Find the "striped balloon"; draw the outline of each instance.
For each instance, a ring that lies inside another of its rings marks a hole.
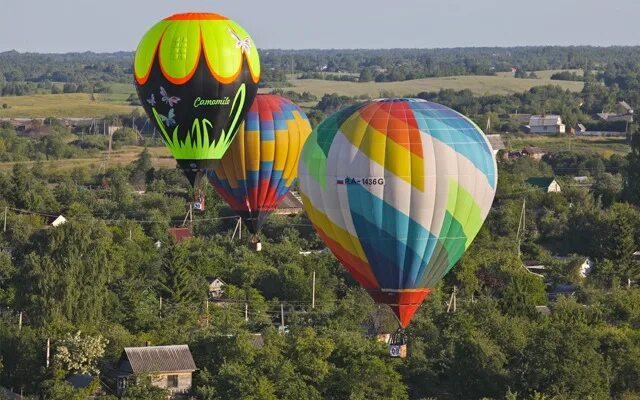
[[[442,105],[418,99],[381,99],[353,106],[333,114],[315,129],[304,146],[299,167],[300,188],[307,214],[322,239],[352,275],[378,302],[390,305],[402,326],[406,326],[421,303],[437,283],[457,262],[479,231],[490,209],[496,190],[497,170],[491,147],[481,130],[468,118]]]
[[[208,173],[209,180],[215,189],[238,215],[242,217],[251,233],[256,234],[269,214],[275,209],[285,196],[297,178],[298,163],[302,146],[311,132],[309,120],[302,109],[287,99],[274,95],[258,94],[236,136],[229,150],[225,154],[216,168]]]

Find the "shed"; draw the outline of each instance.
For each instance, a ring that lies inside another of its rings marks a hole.
[[[164,346],[130,347],[124,348],[118,363],[117,391],[120,395],[124,392],[129,381],[143,375],[149,375],[153,386],[168,389],[174,399],[190,391],[192,384],[192,373],[197,369],[188,345],[170,345]]]
[[[494,156],[495,157],[500,150],[505,150],[506,148],[504,143],[501,137],[501,135],[497,134],[488,134],[490,135],[486,135],[486,137],[490,144],[492,148]]]
[[[286,215],[297,214],[303,211],[303,204],[301,199],[297,193],[292,191],[289,191],[278,206],[274,213],[280,215]]]

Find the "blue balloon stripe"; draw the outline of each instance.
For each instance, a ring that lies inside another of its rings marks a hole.
[[[434,103],[411,103],[418,126],[421,132],[432,136],[447,145],[466,158],[486,176],[491,187],[495,188],[496,183],[495,172],[493,165],[493,155],[482,134],[477,128],[463,117],[451,110],[440,110],[432,108],[428,108],[424,105]]]
[[[384,281],[386,285],[396,283],[400,286],[383,286],[386,287],[414,288],[419,277],[428,263],[437,243],[437,238],[426,229],[415,221],[369,192],[359,184],[352,184],[347,186],[350,211],[356,232],[374,273],[379,282]],[[389,273],[389,269],[396,272]]]

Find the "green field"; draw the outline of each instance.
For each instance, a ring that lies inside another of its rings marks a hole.
[[[70,94],[57,94],[22,96],[9,96],[0,98],[0,104],[7,104],[9,108],[0,108],[0,118],[25,118],[48,117],[102,117],[115,114],[128,114],[137,108],[126,104],[127,94],[121,93],[95,94],[95,101],[91,100],[91,95],[84,93],[74,93]]]
[[[617,137],[569,137],[510,135],[502,135],[503,141],[507,150],[521,150],[526,146],[533,146],[552,152],[567,151],[571,151],[579,153],[597,153],[607,157],[616,154],[624,155],[630,152],[630,148],[625,138]]]
[[[96,170],[100,169],[105,157],[105,151],[103,154],[94,158],[89,158],[67,159],[44,161],[42,163],[45,169],[50,172],[54,172],[67,171],[79,167],[90,167]],[[118,165],[127,165],[136,160],[144,148],[139,146],[128,146],[121,149],[112,151],[110,158],[107,162],[107,167],[112,167]],[[176,162],[165,147],[152,147],[148,149],[152,156],[152,163],[155,168],[175,168]],[[32,165],[35,161],[26,161],[22,162],[4,162],[0,163],[0,171],[9,170],[16,164]]]
[[[515,79],[512,73],[500,73],[495,76],[464,76],[429,78],[395,82],[368,82],[360,83],[335,81],[316,79],[304,79],[290,78],[291,86],[283,89],[292,90],[299,93],[309,92],[320,98],[327,93],[336,93],[340,95],[353,96],[367,95],[371,97],[379,97],[383,91],[392,93],[396,96],[414,95],[420,92],[426,91],[431,92],[446,89],[460,90],[467,89],[478,95],[491,94],[508,94],[524,92],[535,86],[548,85],[558,85],[565,89],[577,92],[581,91],[584,86],[583,82],[559,81],[550,79],[551,74],[558,71],[538,71],[539,79]]]

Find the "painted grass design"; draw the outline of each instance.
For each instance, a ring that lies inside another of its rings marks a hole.
[[[209,141],[209,131],[213,128],[213,124],[206,118],[198,119],[194,119],[191,129],[186,134],[184,141],[181,141],[178,134],[180,125],[176,126],[171,134],[167,131],[160,115],[153,106],[152,111],[157,124],[162,133],[165,142],[172,154],[177,159],[191,159],[195,160],[212,159],[218,159],[222,157],[230,145],[234,137],[241,122],[240,117],[246,97],[246,88],[244,82],[239,88],[235,95],[229,115],[232,119],[227,132],[223,129],[218,140]]]

